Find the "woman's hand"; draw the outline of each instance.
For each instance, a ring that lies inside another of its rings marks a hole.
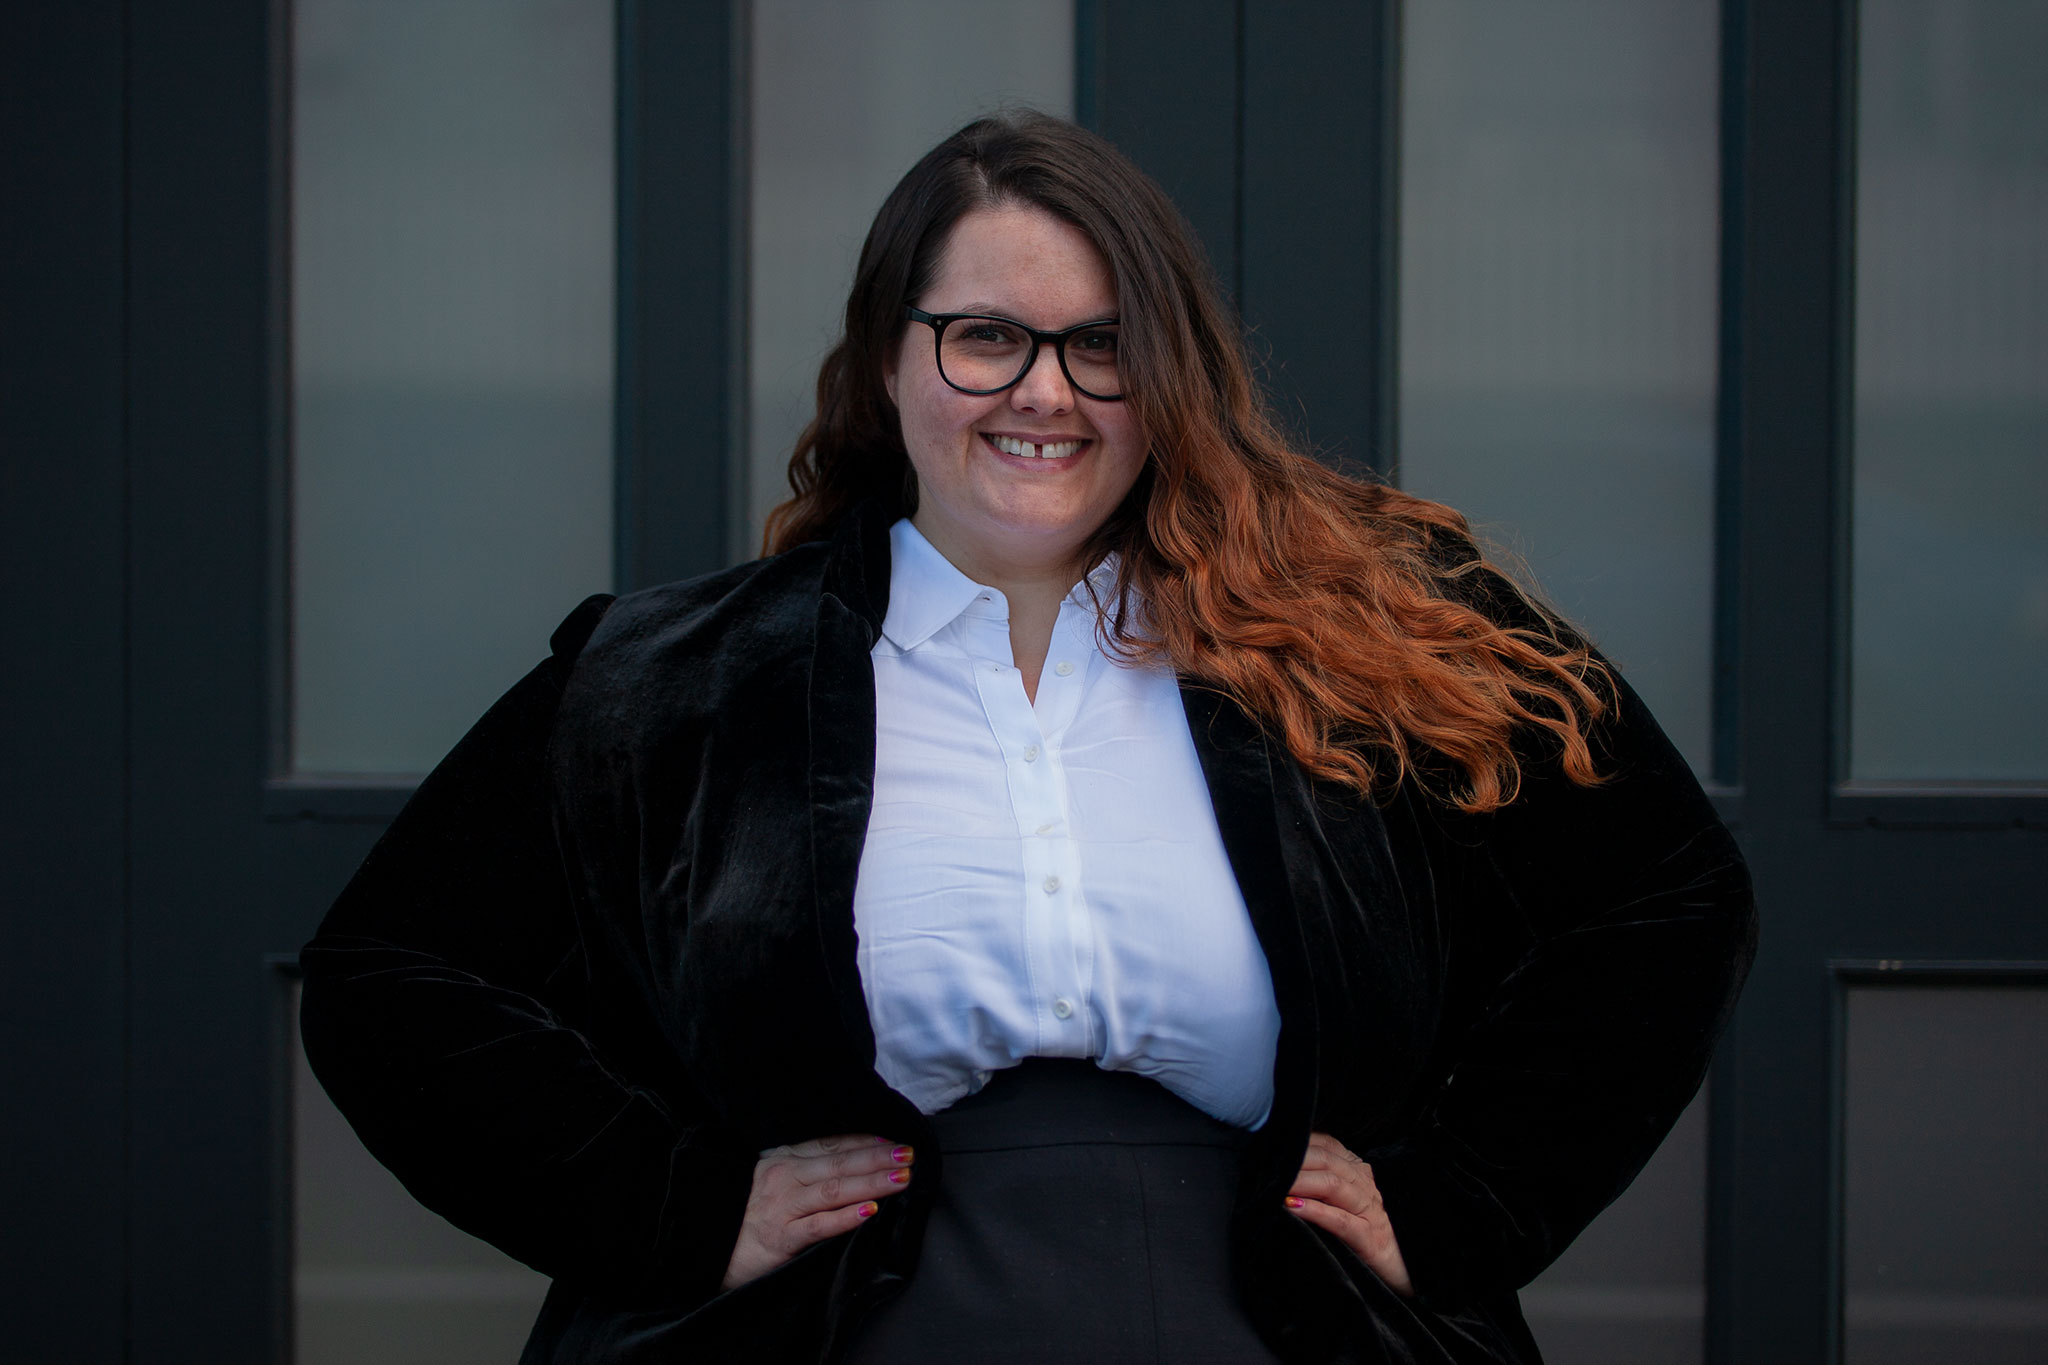
[[[848,1231],[878,1210],[878,1200],[907,1186],[914,1151],[871,1135],[839,1135],[766,1150],[755,1167],[750,1195],[722,1287],[728,1291],[784,1264],[808,1246]]]
[[[1330,1135],[1312,1132],[1304,1162],[1285,1202],[1298,1216],[1330,1233],[1351,1249],[1390,1288],[1401,1297],[1413,1297],[1413,1287],[1375,1182],[1371,1167]]]

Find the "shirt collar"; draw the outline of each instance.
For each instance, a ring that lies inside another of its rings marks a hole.
[[[916,648],[964,612],[985,590],[948,561],[906,518],[896,521],[889,532],[891,562],[888,605],[882,625],[883,634],[902,651]]]
[[[1119,558],[1116,552],[1111,551],[1069,592],[1069,599],[1083,607],[1093,610],[1095,605],[1091,598],[1089,588],[1093,585],[1095,597],[1106,607],[1111,604],[1115,596]]]
[[[906,518],[897,520],[889,529],[890,573],[888,604],[881,631],[900,651],[915,649],[968,610],[983,594],[995,591],[973,581],[947,559]],[[1092,609],[1087,584],[1091,583],[1105,604],[1114,596],[1118,557],[1112,553],[1070,592],[1070,600]]]

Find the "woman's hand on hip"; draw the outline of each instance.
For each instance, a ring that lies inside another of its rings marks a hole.
[[[783,1265],[808,1246],[850,1230],[877,1211],[879,1199],[902,1190],[910,1180],[913,1149],[870,1135],[837,1135],[763,1151],[754,1171],[751,1191],[722,1287],[729,1290]]]
[[[1312,1133],[1305,1159],[1285,1203],[1299,1217],[1332,1234],[1352,1250],[1390,1288],[1401,1297],[1413,1297],[1413,1287],[1369,1165],[1328,1134]]]

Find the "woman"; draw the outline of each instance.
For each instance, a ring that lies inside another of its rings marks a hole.
[[[483,717],[397,818],[304,953],[307,1054],[367,1144],[428,1205],[555,1278],[525,1359],[1536,1361],[1513,1295],[1628,1183],[1694,1092],[1754,947],[1754,917],[1741,860],[1677,753],[1590,647],[1485,564],[1450,509],[1333,474],[1289,451],[1259,406],[1238,338],[1185,227],[1159,190],[1095,136],[1030,115],[971,124],[913,167],[873,225],[765,559],[696,581],[583,604],[554,635],[552,655]]]

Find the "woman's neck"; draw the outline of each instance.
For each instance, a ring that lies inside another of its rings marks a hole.
[[[1071,553],[1034,562],[973,552],[976,547],[952,545],[920,524],[918,529],[934,547],[970,579],[1001,592],[1008,604],[1013,663],[1021,672],[1027,696],[1034,700],[1061,603],[1089,569]]]
[[[1037,687],[1048,653],[1060,606],[1079,577],[1061,574],[1054,577],[987,582],[1004,594],[1009,606],[1009,631],[1014,665],[1020,670],[1027,697],[1035,703]]]

